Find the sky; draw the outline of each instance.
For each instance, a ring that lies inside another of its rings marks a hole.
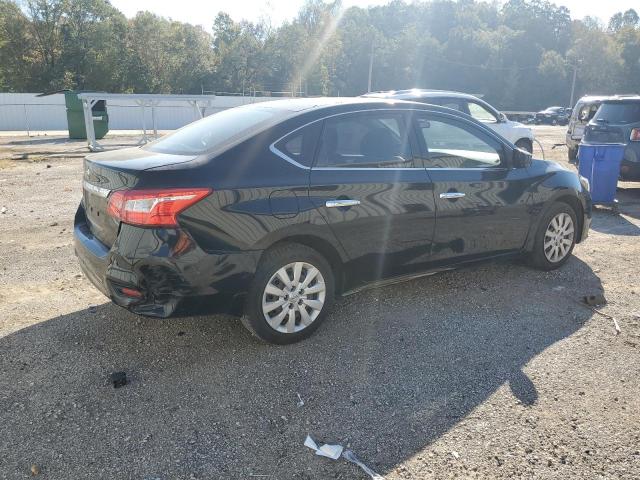
[[[129,17],[135,16],[136,12],[142,10],[147,10],[171,19],[203,26],[206,30],[210,31],[215,17],[219,11],[224,11],[230,14],[234,20],[238,21],[244,19],[255,22],[262,19],[269,18],[273,26],[277,26],[283,22],[294,18],[304,0],[211,0],[207,1],[199,0],[111,0],[112,4]],[[573,18],[580,19],[587,15],[599,18],[605,25],[611,16],[617,12],[626,10],[634,6],[638,8],[637,0],[550,0],[555,4],[569,7]],[[389,3],[390,0],[343,0],[343,5],[347,7],[356,6],[365,7]]]

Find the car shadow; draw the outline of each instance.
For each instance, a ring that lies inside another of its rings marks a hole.
[[[244,478],[257,474],[276,478],[364,478],[355,465],[318,458],[302,445],[307,433],[319,440],[349,445],[366,464],[383,474],[427,447],[464,418],[503,385],[508,384],[516,408],[526,409],[538,402],[536,383],[525,374],[528,362],[554,344],[578,331],[593,314],[574,300],[602,288],[598,278],[588,265],[573,257],[561,271],[543,273],[512,264],[491,263],[358,294],[339,300],[323,327],[309,340],[282,348],[258,343],[232,317],[220,316],[159,320],[138,317],[110,304],[53,318],[0,338],[0,442],[2,470],[12,478],[24,476],[32,462],[54,478],[202,478]],[[109,374],[115,371],[126,371],[130,384],[116,390],[109,382]]]
[[[594,214],[591,229],[601,233],[626,236],[640,236],[640,228],[636,223],[629,221],[626,217],[633,219],[640,219],[640,186],[636,187],[634,183],[625,183],[625,187],[618,189],[617,193],[619,216],[609,208],[594,207]]]

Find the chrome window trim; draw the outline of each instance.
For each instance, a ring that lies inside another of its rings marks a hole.
[[[301,169],[310,171],[312,168],[301,164],[288,156],[274,146],[286,137],[314,123],[338,116],[358,113],[375,112],[391,112],[395,113],[410,112],[434,113],[460,121],[470,123],[467,119],[444,112],[439,112],[426,109],[411,108],[403,109],[379,108],[377,109],[369,109],[348,111],[325,116],[302,125],[294,129],[283,135],[270,144],[269,149],[272,153],[294,166]],[[332,171],[380,171],[427,170],[490,170],[494,171],[498,169],[508,170],[508,168],[500,166],[495,168],[480,167],[466,168],[448,168],[426,167],[404,167],[384,168],[356,167],[321,167],[313,168],[313,170]],[[488,134],[501,144],[505,143],[489,128],[485,126]]]

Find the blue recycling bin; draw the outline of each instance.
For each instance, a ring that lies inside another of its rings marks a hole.
[[[587,178],[590,184],[590,191],[593,203],[610,204],[615,201],[615,197],[621,162],[624,156],[626,145],[622,144],[602,144],[601,145],[580,143],[578,154],[579,164],[579,174]]]

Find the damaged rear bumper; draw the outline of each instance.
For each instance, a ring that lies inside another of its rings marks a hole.
[[[187,314],[191,306],[205,307],[204,311],[237,313],[256,269],[258,260],[261,252],[204,252],[188,234],[181,229],[145,228],[122,224],[115,242],[111,247],[105,245],[92,234],[81,204],[76,215],[74,230],[74,246],[82,271],[91,282],[114,303],[137,314],[156,317],[169,317],[184,309]]]

